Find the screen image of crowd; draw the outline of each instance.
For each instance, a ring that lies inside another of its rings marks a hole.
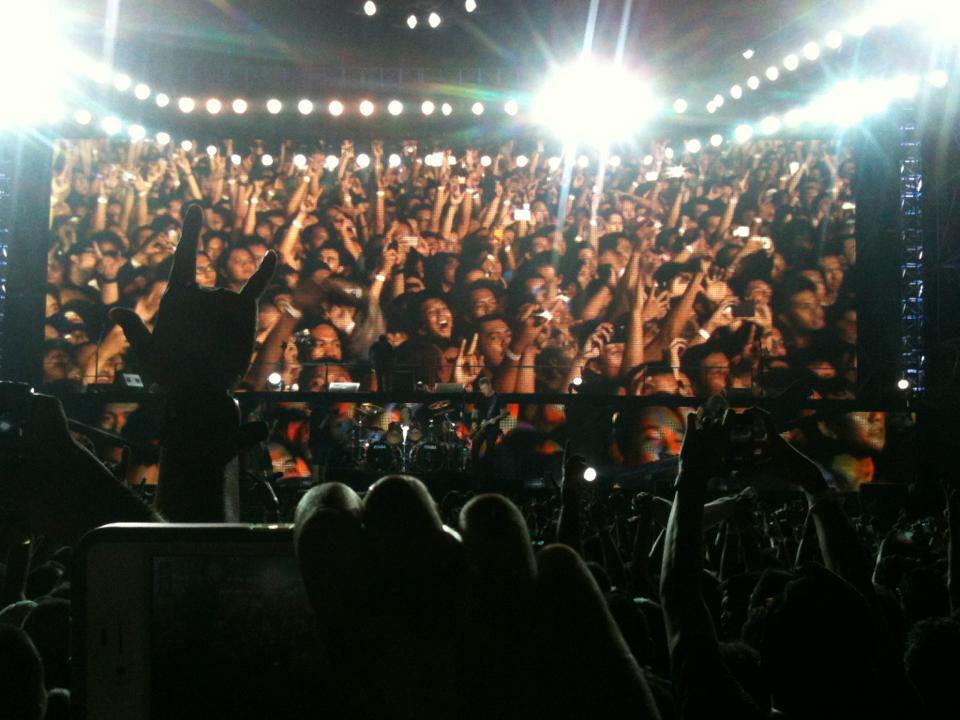
[[[196,280],[202,287],[240,289],[270,248],[279,253],[280,266],[260,305],[257,347],[241,390],[323,390],[335,382],[356,382],[361,390],[432,389],[439,383],[457,383],[470,391],[479,377],[489,377],[498,392],[698,395],[737,389],[754,396],[780,390],[802,378],[816,378],[814,397],[853,398],[857,379],[857,312],[851,287],[856,269],[855,204],[856,163],[849,148],[834,142],[765,140],[688,152],[658,142],[610,157],[601,174],[597,157],[570,157],[569,182],[564,185],[565,163],[535,141],[436,149],[425,142],[307,144],[159,143],[110,140],[59,140],[55,146],[45,330],[44,383],[61,389],[114,382],[120,371],[140,372],[119,328],[107,319],[110,307],[130,307],[150,326],[158,311],[185,206],[198,201],[205,209]]]

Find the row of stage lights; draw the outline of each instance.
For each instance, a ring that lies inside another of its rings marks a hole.
[[[442,24],[442,17],[435,11],[431,11],[427,17],[427,23],[431,29],[436,29]],[[367,0],[363,4],[362,8],[365,15],[369,17],[373,17],[377,14],[378,8],[377,4],[372,0]],[[419,23],[419,20],[416,14],[411,13],[406,19],[406,24],[410,30],[415,30]],[[465,0],[464,4],[464,8],[467,13],[473,13],[478,7],[476,0]]]

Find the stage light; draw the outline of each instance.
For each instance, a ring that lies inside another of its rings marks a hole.
[[[672,160],[673,159],[675,154],[673,149],[671,147],[667,147],[664,151],[664,155],[668,160]]]
[[[416,28],[418,22],[416,15],[410,14],[406,21],[407,26],[412,30]]]
[[[577,166],[582,169],[585,169],[590,165],[588,156],[584,155],[580,155],[577,159]]]
[[[909,390],[911,385],[910,381],[906,378],[902,378],[897,381],[896,386],[898,390],[903,391]]]
[[[164,93],[158,93],[155,97],[155,102],[158,107],[163,108],[167,107],[170,103],[170,99],[168,95]]]
[[[424,159],[424,164],[429,167],[440,167],[442,164],[442,154],[438,151],[434,151],[434,152],[427,154]]]
[[[518,104],[516,100],[511,99],[506,102],[504,106],[504,110],[507,115],[511,116],[515,116],[518,112],[519,108]]]
[[[618,168],[621,164],[621,160],[620,156],[616,155],[611,155],[607,163],[613,168]]]
[[[114,135],[121,131],[122,127],[122,123],[120,119],[114,116],[109,116],[103,120],[101,124],[102,129],[109,135]]]
[[[769,81],[776,81],[779,77],[779,69],[775,66],[769,66],[765,72],[765,75]]]
[[[871,22],[865,13],[851,19],[847,25],[846,30],[850,35],[857,37],[861,37],[870,31]]]
[[[548,167],[551,172],[556,172],[560,167],[562,162],[560,157],[555,156],[551,156],[548,160]]]
[[[841,32],[836,30],[831,30],[825,35],[824,44],[829,48],[835,50],[841,47],[843,40],[843,36]]]
[[[421,106],[421,110],[423,114],[428,116],[432,114],[435,110],[435,106],[433,102],[429,100],[424,100]]]
[[[785,113],[783,120],[783,124],[787,127],[794,128],[798,127],[804,122],[804,113],[802,109],[798,108],[793,108]]]
[[[583,477],[584,481],[589,482],[594,482],[597,477],[597,472],[595,468],[591,467],[587,467],[583,473]]]
[[[638,75],[618,64],[606,64],[590,57],[583,57],[574,63],[554,68],[534,100],[532,114],[535,121],[549,128],[566,143],[582,143],[604,148],[613,142],[630,139],[652,117],[658,112],[660,103],[655,99],[649,85]],[[571,88],[578,88],[577,92],[571,94]]]
[[[282,375],[278,372],[273,372],[268,375],[267,382],[272,388],[276,390],[281,389],[282,385]]]
[[[528,165],[529,161],[528,157],[524,155],[518,155],[515,160],[516,162],[516,166],[520,168],[524,168]]]
[[[717,108],[713,100],[709,100],[706,105],[706,109],[708,113],[713,114],[716,112]]]
[[[206,154],[210,157],[216,156],[218,152],[218,148],[213,144],[207,146],[206,150]]]
[[[235,165],[240,165],[242,162],[242,158],[239,154],[235,153],[233,154],[232,154],[230,159],[232,164]]]
[[[372,16],[376,14],[377,10],[376,4],[372,0],[368,0],[364,3],[363,8],[364,13],[368,16]]]
[[[758,127],[759,127],[760,132],[766,135],[771,135],[779,131],[781,124],[780,119],[774,116],[767,116],[761,120]]]
[[[368,100],[362,100],[359,105],[359,110],[361,114],[366,117],[372,115],[375,109],[374,103]]]
[[[91,70],[91,75],[92,79],[99,84],[105,85],[110,82],[112,74],[109,66],[105,63],[96,63]]]
[[[84,109],[79,109],[74,112],[73,117],[76,123],[80,125],[88,125],[92,120],[92,114],[88,111]]]
[[[723,139],[722,135],[718,134],[713,134],[710,139],[711,146],[715,147],[719,147],[723,144]]]
[[[147,99],[150,95],[150,89],[148,85],[144,83],[138,83],[134,89],[134,95],[137,99],[142,101]]]
[[[696,139],[691,139],[686,142],[685,146],[688,153],[699,153],[702,148],[702,144],[700,140]]]
[[[280,113],[282,109],[282,105],[281,101],[275,98],[272,98],[267,101],[266,106],[267,111],[272,114],[276,114]]]
[[[483,114],[484,110],[484,105],[480,102],[475,102],[471,107],[472,113],[478,116]]]
[[[403,111],[403,105],[400,101],[395,99],[390,101],[387,108],[388,111],[391,115],[396,116],[400,115]]]
[[[760,79],[755,75],[749,77],[746,83],[749,89],[754,90],[758,89],[760,83]]]
[[[189,140],[183,140],[180,144],[181,149],[186,152],[190,152],[193,148],[193,143]]]
[[[327,170],[331,171],[337,168],[339,164],[339,158],[335,155],[330,155],[326,156],[325,160],[324,165]]]
[[[344,112],[345,106],[340,100],[334,99],[328,105],[328,111],[332,116],[339,117]]]
[[[573,385],[578,387],[582,385],[583,381],[582,377],[578,375],[578,376],[574,377],[572,381]]]
[[[809,41],[803,46],[802,51],[805,58],[810,61],[814,61],[819,58],[821,51],[819,44],[814,41]]]
[[[473,13],[477,8],[477,4],[476,0],[465,0],[464,6],[467,13]]]
[[[946,86],[949,79],[947,73],[941,69],[931,71],[928,75],[927,80],[929,84],[937,88],[942,88]]]
[[[191,113],[195,108],[195,102],[192,98],[188,97],[181,97],[178,101],[178,107],[181,112],[186,113]]]
[[[713,99],[714,104],[718,109],[724,105],[725,99],[721,94],[716,94]]]
[[[732,98],[738,100],[742,97],[743,93],[743,88],[738,84],[734,84],[730,89],[729,93]]]
[[[389,156],[388,161],[388,166],[391,168],[395,168],[399,167],[402,163],[402,159],[400,155],[396,153],[394,153]]]
[[[480,159],[480,163],[482,167],[489,167],[492,163],[492,158],[488,155],[483,155]]]
[[[141,125],[137,124],[133,124],[128,127],[128,133],[131,139],[135,141],[139,141],[143,139],[146,133],[145,128]]]
[[[213,98],[209,98],[206,104],[206,110],[211,114],[216,115],[221,111],[222,107],[222,103],[219,99]]]
[[[299,101],[297,107],[298,111],[303,115],[307,115],[311,113],[314,108],[314,104],[311,100],[304,98]]]
[[[157,144],[161,146],[165,146],[171,142],[171,137],[168,133],[161,131],[156,134],[156,140]]]
[[[452,114],[453,109],[451,104],[447,103],[443,103],[441,106],[441,112],[444,116],[448,116]]]
[[[674,101],[673,106],[674,111],[679,114],[685,113],[688,108],[688,104],[686,100],[682,98],[679,98]]]
[[[261,156],[261,162],[265,167],[269,167],[273,165],[274,161],[274,157],[268,153],[266,153]]]
[[[749,141],[753,135],[753,128],[747,124],[742,124],[737,127],[734,132],[734,137],[738,143],[745,143]]]
[[[655,170],[650,171],[646,172],[644,177],[647,182],[656,182],[659,178],[659,172]]]
[[[113,84],[116,90],[122,92],[127,90],[132,85],[132,81],[129,75],[123,73],[119,73],[113,76]]]
[[[792,53],[784,57],[783,61],[783,65],[786,70],[791,71],[795,71],[799,66],[799,58],[796,54]]]
[[[428,17],[428,23],[431,28],[437,28],[441,23],[441,18],[437,12],[431,12]]]
[[[247,101],[241,98],[236,98],[238,99],[233,100],[232,105],[233,112],[237,114],[243,114],[247,111],[248,107]]]
[[[743,51],[742,56],[744,59],[749,60],[753,58],[756,52],[752,49],[745,49],[747,50]]]
[[[650,165],[653,163],[654,159],[652,155],[648,154],[647,153],[642,160],[642,164],[646,166],[646,165]]]

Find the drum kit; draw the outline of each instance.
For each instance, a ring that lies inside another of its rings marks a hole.
[[[372,403],[359,403],[354,410],[354,421],[347,447],[355,466],[378,473],[403,472],[434,473],[444,471],[466,471],[470,456],[469,439],[461,439],[456,432],[459,411],[448,401],[442,400],[430,404],[416,413],[417,419],[412,418],[409,409],[405,407],[401,412],[401,421],[388,422],[384,431],[383,415],[386,409]]]

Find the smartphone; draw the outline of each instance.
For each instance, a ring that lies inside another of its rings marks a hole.
[[[856,209],[856,203],[847,201],[841,204],[841,209],[845,211],[851,211]]]
[[[749,226],[739,226],[733,230],[733,235],[736,237],[745,238],[749,238],[751,233]]]
[[[762,237],[760,238],[763,249],[769,251],[773,246],[772,240],[768,237]]]
[[[519,222],[528,222],[532,219],[532,214],[529,208],[515,208],[513,212],[513,217],[514,221]]]
[[[411,249],[417,249],[419,240],[418,236],[403,236],[403,242]]]
[[[738,318],[749,318],[755,316],[755,302],[751,300],[744,300],[732,307],[733,317]]]
[[[178,717],[302,717],[315,708],[319,667],[315,623],[293,551],[292,526],[137,524],[116,524],[97,528],[82,539],[73,578],[72,667],[74,703],[80,707],[79,717],[135,717],[148,719]]]

